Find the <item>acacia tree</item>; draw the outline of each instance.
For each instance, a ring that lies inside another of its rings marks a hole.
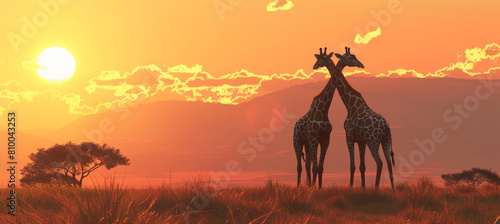
[[[460,173],[446,174],[441,176],[445,181],[445,186],[458,186],[463,183],[464,183],[472,187],[476,187],[480,185],[484,182],[487,182],[493,184],[500,184],[500,177],[494,172],[489,169],[472,168],[471,170],[464,170]]]
[[[31,153],[29,157],[32,161],[25,166],[21,171],[22,177],[20,181],[22,186],[28,187],[46,185],[62,185],[78,187],[82,186],[83,179],[89,176],[92,172],[101,167],[105,166],[108,170],[120,165],[130,165],[129,159],[121,154],[119,149],[116,149],[105,144],[101,145],[91,142],[84,142],[78,145],[70,142],[64,145],[57,144],[49,148],[39,148],[36,153]]]

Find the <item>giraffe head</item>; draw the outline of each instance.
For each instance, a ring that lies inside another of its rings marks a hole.
[[[343,55],[336,53],[335,56],[340,59],[338,63],[338,64],[342,64],[349,67],[355,67],[364,68],[364,66],[356,57],[356,56],[350,53],[350,48],[346,47],[345,46],[346,53]]]
[[[321,67],[327,66],[327,64],[331,62],[333,63],[331,59],[334,53],[332,51],[331,53],[327,55],[327,49],[325,46],[324,51],[323,53],[321,47],[320,50],[320,54],[315,54],[315,56],[317,60],[318,61],[314,64],[313,69],[317,69]]]

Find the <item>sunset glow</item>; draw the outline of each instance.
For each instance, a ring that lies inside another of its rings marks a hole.
[[[500,128],[500,1],[377,0],[373,1],[225,0],[197,1],[173,0],[146,1],[58,0],[1,1],[2,15],[0,22],[0,109],[3,152],[0,162],[4,167],[0,176],[3,213],[0,217],[3,223],[196,223],[495,223],[500,214]]]
[[[451,107],[461,100],[449,95],[446,102],[433,102],[448,94],[455,94],[459,89],[465,94],[475,94],[474,86],[489,78],[500,80],[500,30],[491,24],[500,24],[500,1],[490,1],[480,4],[469,1],[372,1],[368,2],[271,0],[263,1],[176,1],[124,2],[119,4],[115,1],[48,1],[30,5],[19,1],[5,1],[1,3],[4,10],[1,30],[5,37],[0,47],[0,113],[3,117],[11,110],[20,111],[21,129],[31,133],[35,142],[25,153],[32,152],[39,147],[70,140],[70,134],[106,141],[110,138],[119,142],[150,131],[156,136],[144,135],[138,141],[169,142],[151,146],[155,151],[175,155],[200,155],[192,151],[203,151],[203,157],[225,157],[228,151],[236,154],[238,146],[248,135],[258,136],[258,131],[269,126],[269,119],[275,108],[287,107],[286,112],[298,116],[305,114],[313,97],[319,93],[330,76],[326,68],[312,70],[319,47],[327,47],[330,52],[342,54],[347,45],[365,67],[359,68],[346,67],[343,73],[356,89],[369,99],[370,105],[384,112],[392,125],[409,127],[414,119],[393,117],[398,110],[421,111],[413,106],[431,102],[435,105]],[[191,134],[192,130],[200,130],[199,136],[238,133],[229,140],[217,136],[218,141],[209,143],[228,150],[223,152],[214,152],[207,146],[203,148],[181,135]],[[273,133],[280,142],[266,148],[259,156],[288,156],[291,151],[290,132]],[[210,129],[199,123],[214,121],[216,116],[225,116],[220,120],[234,126]],[[436,112],[429,115],[444,124],[442,112],[449,108],[423,108],[421,113]],[[145,146],[120,143],[116,147],[138,154]],[[336,114],[344,112],[336,91],[332,106]],[[334,122],[335,137],[343,139],[342,126]],[[441,125],[432,122],[408,132]],[[469,83],[470,89],[461,89],[461,82]],[[401,109],[400,103],[418,101]],[[188,146],[175,141],[180,139],[193,144]],[[148,129],[135,131],[134,124]],[[430,133],[411,138],[429,138]],[[420,102],[417,96],[425,96],[425,102]],[[423,82],[429,90],[419,89]],[[200,166],[192,169],[201,170],[209,166]],[[201,158],[196,164],[203,164],[206,159]],[[141,119],[152,118],[144,125]],[[392,91],[403,91],[400,97]],[[476,117],[487,117],[487,111]],[[291,119],[287,130],[294,127]],[[45,138],[56,131],[59,135]],[[285,172],[296,173],[293,167]],[[345,148],[345,143],[333,145]],[[488,105],[487,101],[481,101],[481,106]],[[485,89],[480,89],[479,93],[486,94]],[[390,103],[388,96],[396,98]],[[168,166],[167,161],[158,166]]]

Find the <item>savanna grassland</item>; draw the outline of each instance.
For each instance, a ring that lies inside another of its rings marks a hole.
[[[478,188],[458,187],[460,188],[442,187],[434,185],[429,178],[424,177],[415,182],[398,183],[394,194],[387,186],[377,190],[371,188],[363,189],[358,187],[350,188],[344,185],[328,186],[320,190],[306,187],[298,189],[291,185],[270,181],[258,186],[225,188],[217,190],[205,181],[198,180],[178,186],[161,186],[144,189],[136,189],[124,187],[113,181],[90,189],[82,188],[55,187],[18,189],[18,204],[19,212],[15,218],[11,217],[6,206],[1,206],[1,223],[158,223],[243,223],[494,223],[500,215],[500,186],[485,185]],[[3,188],[0,192],[2,198],[8,198],[8,189]]]

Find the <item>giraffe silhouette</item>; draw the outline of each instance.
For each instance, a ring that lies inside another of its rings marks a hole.
[[[324,161],[330,140],[330,134],[332,130],[332,124],[329,122],[328,113],[335,90],[334,80],[332,75],[327,84],[319,95],[314,98],[309,110],[306,114],[295,123],[293,140],[297,161],[297,170],[298,174],[297,187],[300,186],[302,166],[300,158],[304,159],[304,154],[302,151],[305,145],[306,153],[306,157],[305,161],[306,165],[307,181],[308,185],[311,186],[311,162],[312,164],[313,179],[312,184],[316,184],[316,177],[318,176],[319,189],[322,187],[322,177]],[[327,49],[325,46],[325,53],[320,48],[320,54],[315,54],[317,61],[313,68],[316,69],[320,67],[328,61],[330,61],[332,66],[340,71],[342,71],[345,66],[356,67],[364,67],[361,63],[355,59],[346,60],[336,68],[332,60],[333,52],[328,55],[326,53]],[[321,148],[319,166],[317,162],[317,154],[318,144]]]
[[[392,150],[392,140],[390,127],[383,116],[370,109],[360,93],[353,88],[347,81],[340,70],[337,69],[331,60],[321,65],[327,67],[331,74],[334,72],[334,83],[345,106],[348,113],[347,118],[344,123],[344,128],[346,132],[346,140],[349,152],[350,160],[350,186],[353,187],[353,182],[355,169],[354,158],[354,143],[358,143],[360,155],[360,169],[363,189],[365,186],[365,172],[366,168],[364,159],[366,146],[368,145],[370,151],[377,165],[377,171],[375,188],[379,187],[381,172],[383,164],[379,154],[379,146],[381,143],[388,166],[392,189],[394,193],[393,173],[392,168],[394,165],[394,154]],[[350,53],[350,48],[346,47],[346,52],[344,55],[334,54],[340,59],[337,65],[337,68],[347,61],[352,60],[357,60],[355,56]],[[392,158],[392,166],[391,165],[391,156]]]

